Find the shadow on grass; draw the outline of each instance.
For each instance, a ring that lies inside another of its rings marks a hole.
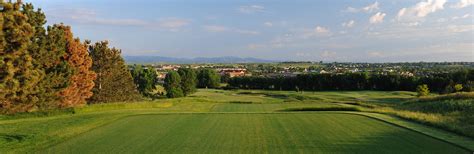
[[[21,142],[28,139],[29,137],[30,139],[30,136],[21,134],[0,134],[0,143],[5,142]]]

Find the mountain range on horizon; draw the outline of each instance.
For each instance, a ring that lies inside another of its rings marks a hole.
[[[233,56],[215,57],[207,57],[185,58],[177,58],[173,57],[157,56],[124,56],[125,61],[130,64],[140,64],[161,63],[166,63],[183,64],[204,63],[263,63],[278,62],[280,61],[263,59],[248,57],[237,57]]]

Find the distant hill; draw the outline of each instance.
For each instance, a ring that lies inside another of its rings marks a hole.
[[[245,58],[228,56],[229,57],[212,57],[210,58],[206,57],[188,58],[174,58],[170,57],[154,56],[124,56],[124,58],[127,63],[136,64],[157,63],[166,63],[183,64],[204,63],[263,63],[276,62],[278,61],[267,60],[255,58],[251,58],[249,57]]]

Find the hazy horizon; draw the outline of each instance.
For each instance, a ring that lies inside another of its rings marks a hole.
[[[88,0],[47,0],[25,0],[43,9],[47,16],[48,25],[61,22],[72,26],[75,35],[82,39],[101,40],[109,40],[112,45],[122,49],[125,56],[157,56],[183,58],[234,56],[232,57],[250,57],[268,60],[291,61],[327,61],[350,62],[415,62],[474,61],[474,0],[410,0],[402,1],[390,0],[332,1],[328,0],[306,1],[255,1],[233,2],[208,0],[201,1],[167,0],[154,1],[148,0],[125,1],[121,0],[104,0],[100,1]]]

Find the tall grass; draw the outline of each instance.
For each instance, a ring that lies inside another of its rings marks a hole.
[[[459,93],[435,96],[418,98],[390,107],[380,107],[372,109],[368,111],[390,114],[405,119],[429,125],[474,138],[474,93]]]
[[[167,102],[160,103],[156,102],[139,102],[131,103],[122,102],[118,103],[113,103],[95,104],[89,105],[85,107],[74,108],[75,112],[80,113],[94,112],[101,111],[115,110],[128,109],[147,109],[160,108],[164,108],[173,106],[173,103]]]
[[[427,102],[434,101],[451,100],[474,100],[474,92],[458,92],[460,93],[455,93],[442,95],[434,96],[421,97],[417,99],[413,99],[414,102]]]

